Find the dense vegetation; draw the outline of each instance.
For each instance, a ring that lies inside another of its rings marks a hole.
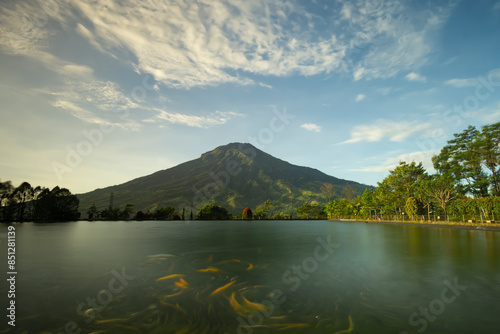
[[[80,215],[78,210],[79,204],[79,199],[68,190],[64,188],[55,187],[51,190],[47,188],[38,186],[33,188],[27,181],[15,188],[9,180],[5,182],[0,182],[0,220],[7,221],[42,221],[51,220],[66,221],[79,219]]]
[[[375,190],[366,190],[364,194],[354,199],[345,198],[337,201],[330,201],[324,208],[329,218],[372,218],[395,219],[444,220],[463,221],[470,220],[483,221],[500,219],[500,193],[499,189],[500,155],[500,122],[482,127],[481,132],[471,125],[461,133],[455,134],[453,139],[432,159],[436,174],[429,175],[421,164],[402,162],[381,182]]]

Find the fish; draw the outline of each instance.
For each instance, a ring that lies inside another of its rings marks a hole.
[[[229,300],[230,304],[232,307],[238,314],[243,315],[250,312],[245,308],[245,307],[238,303],[235,297],[235,292],[233,292],[230,297]]]
[[[334,333],[334,334],[338,334],[349,333],[354,329],[353,322],[350,314],[348,318],[349,322],[349,327],[348,329],[339,331]]]
[[[279,331],[280,331],[292,328],[305,327],[310,326],[309,324],[305,323],[294,323],[290,324],[271,324],[271,326],[276,327],[282,327],[278,329],[276,330]]]
[[[160,299],[160,304],[164,306],[173,307],[175,307],[175,305],[170,303],[165,302],[161,300]]]
[[[219,272],[220,270],[220,269],[213,267],[209,267],[205,269],[200,269],[196,271],[202,273],[213,272]]]
[[[269,310],[269,306],[261,304],[255,303],[248,301],[243,295],[242,297],[243,301],[247,309],[248,309],[252,311],[267,311]]]
[[[178,292],[173,294],[167,295],[162,296],[162,299],[174,297],[179,295],[183,293],[184,291],[182,290]]]
[[[95,323],[98,324],[110,323],[117,322],[126,322],[130,321],[129,319],[121,318],[114,318],[116,319],[112,319],[96,320]]]
[[[248,267],[247,266],[246,270],[251,270],[253,268],[253,264],[251,262]]]
[[[231,282],[223,286],[218,288],[211,293],[210,296],[211,296],[220,292],[226,289],[230,286],[236,282],[237,281],[231,281]]]
[[[159,278],[155,280],[156,282],[164,280],[176,278],[183,277],[186,275],[180,274],[172,274],[170,275]]]
[[[183,289],[187,289],[189,284],[187,283],[189,282],[185,281],[182,277],[178,280],[180,281],[175,282],[174,285]]]
[[[88,309],[84,312],[84,315],[88,318],[92,315],[90,314],[96,311],[96,309],[92,308],[90,308]]]

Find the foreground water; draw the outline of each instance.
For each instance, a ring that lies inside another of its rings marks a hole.
[[[272,333],[498,333],[500,322],[500,234],[496,232],[322,221],[300,221],[194,222],[85,222],[38,224],[15,224],[17,245],[16,326],[10,327],[3,317],[0,332],[19,333]],[[2,284],[2,310],[7,307],[7,286]],[[6,238],[1,238],[2,255],[7,253]],[[4,224],[0,230],[4,237],[8,228]],[[3,269],[7,272],[5,255]]]

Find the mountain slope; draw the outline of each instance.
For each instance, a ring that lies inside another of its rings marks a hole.
[[[83,213],[93,204],[102,209],[109,206],[110,194],[113,193],[114,206],[123,206],[130,202],[135,204],[134,209],[145,211],[164,206],[174,206],[179,210],[185,209],[195,212],[205,204],[215,204],[227,207],[233,214],[239,214],[247,206],[254,208],[269,199],[273,202],[273,212],[294,213],[294,209],[306,201],[314,200],[326,204],[327,198],[321,194],[320,187],[325,183],[335,184],[338,194],[346,184],[351,186],[359,193],[371,187],[354,182],[340,179],[327,175],[315,169],[297,166],[271,156],[249,144],[231,143],[202,154],[200,158],[118,185],[78,195],[80,202],[80,209]]]

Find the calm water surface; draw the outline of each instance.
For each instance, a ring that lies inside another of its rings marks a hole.
[[[323,221],[187,222],[87,222],[36,224],[15,224],[17,245],[16,328],[11,328],[3,317],[0,330],[11,333],[273,333],[499,333],[500,324],[500,233],[494,232]],[[3,283],[1,292],[4,311],[7,306],[7,286]],[[6,238],[1,238],[2,255],[7,253]],[[2,225],[0,230],[5,237],[7,226]],[[5,254],[2,269],[7,273]]]

